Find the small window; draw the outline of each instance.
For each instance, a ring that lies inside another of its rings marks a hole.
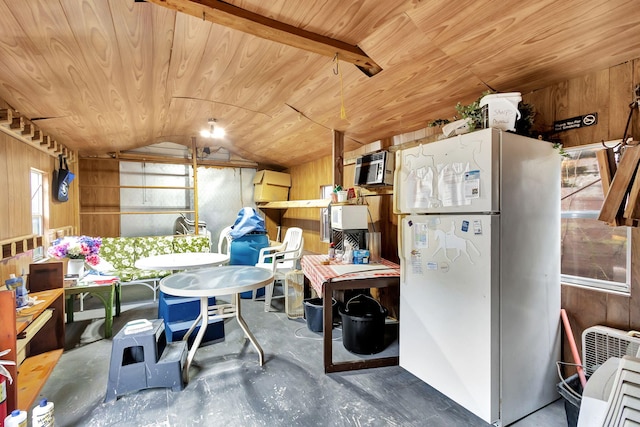
[[[321,242],[330,242],[331,236],[331,230],[329,218],[329,208],[322,208],[320,214],[320,234]],[[333,188],[331,185],[321,186],[321,199],[330,199]]]
[[[563,283],[593,287],[601,289],[630,292],[630,269],[631,261],[630,246],[631,233],[629,227],[613,227],[597,219],[604,200],[596,153],[603,148],[600,144],[567,149],[567,156],[562,160],[561,195],[561,269]]]
[[[44,180],[44,173],[33,168],[30,175],[31,185],[31,205],[32,227],[32,234],[43,236],[44,232],[45,213],[44,192],[43,188]],[[33,252],[33,257],[34,261],[44,258],[44,251],[43,247],[36,247]]]

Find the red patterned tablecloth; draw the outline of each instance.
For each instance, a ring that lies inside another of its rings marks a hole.
[[[301,260],[301,265],[303,272],[318,295],[322,295],[324,284],[329,281],[354,280],[375,277],[400,277],[400,266],[383,258],[379,264],[345,264],[332,261],[327,265],[321,263],[328,260],[327,255],[304,255]]]

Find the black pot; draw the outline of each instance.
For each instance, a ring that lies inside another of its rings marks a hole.
[[[343,345],[348,351],[358,354],[374,354],[384,350],[385,346],[384,338],[385,334],[385,322],[388,312],[378,301],[367,295],[361,294],[350,299],[343,308],[339,309],[342,320],[342,329]]]

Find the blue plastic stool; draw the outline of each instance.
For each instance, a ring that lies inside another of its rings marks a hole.
[[[170,295],[160,292],[158,310],[158,318],[164,319],[165,331],[167,342],[172,342],[182,340],[184,336],[200,313],[200,299],[193,297],[179,297]],[[225,340],[224,319],[215,317],[210,317],[208,321],[208,326],[205,335],[202,340],[201,346],[221,342]],[[188,345],[190,347],[199,329],[198,325],[189,338]],[[216,304],[215,296],[208,299],[208,305],[212,306]]]

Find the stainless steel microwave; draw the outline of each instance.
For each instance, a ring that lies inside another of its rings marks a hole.
[[[370,186],[393,185],[394,161],[394,155],[386,151],[382,151],[361,156],[356,161],[354,185],[359,186]]]

